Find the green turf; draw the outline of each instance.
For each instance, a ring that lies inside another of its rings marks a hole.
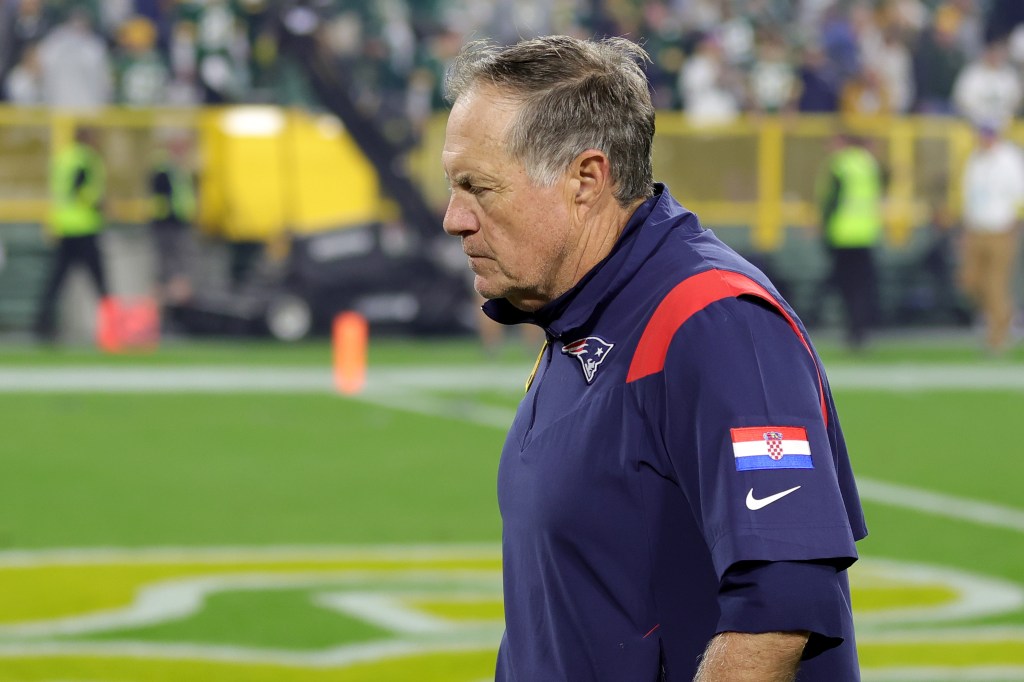
[[[264,590],[221,593],[208,597],[202,610],[189,618],[148,627],[111,631],[86,638],[101,640],[124,640],[206,643],[289,649],[315,649],[382,638],[390,633],[364,621],[318,607],[313,604],[310,590]],[[261,616],[271,613],[276,615],[272,620]]]
[[[496,541],[500,532],[494,481],[502,434],[498,429],[393,411],[329,395],[72,395],[0,395],[0,411],[9,425],[0,459],[0,547],[321,543]]]
[[[461,421],[458,408],[435,418],[328,394],[0,394],[4,426],[0,462],[0,548],[105,547],[479,543],[497,549],[500,533],[494,481],[504,429]],[[1024,392],[972,390],[968,392],[851,390],[838,386],[835,397],[858,476],[1024,510],[1024,467],[1016,415],[1024,413]],[[312,587],[252,591],[236,588],[210,596],[202,610],[184,619],[140,628],[124,627],[78,639],[249,646],[306,651],[381,637],[375,625],[311,605]],[[1024,580],[1024,544],[1021,531],[947,518],[876,500],[864,500],[871,535],[860,544],[861,556],[943,567],[1019,583]],[[0,348],[0,368],[138,366],[329,367],[330,344],[317,341],[294,345],[209,343],[167,346],[154,355],[106,356],[87,349]],[[534,353],[513,344],[487,359],[473,340],[418,342],[378,339],[371,347],[371,366],[460,365],[529,371]],[[930,344],[898,340],[877,344],[861,356],[826,341],[819,345],[828,367],[855,367],[857,363],[1012,367],[1015,357],[987,360],[968,339]],[[1017,639],[1008,643],[964,642],[949,646],[899,643],[863,647],[868,665],[925,664],[932,661],[983,664],[990,652],[1021,645]],[[440,406],[483,406],[511,415],[521,392],[484,386],[465,392],[447,389],[419,396]],[[74,666],[0,661],[0,670],[24,670],[11,679],[93,679]],[[383,669],[368,664],[366,679],[444,681],[456,678],[388,662]],[[936,605],[950,596],[946,588],[929,585],[893,591],[889,606]],[[177,664],[140,661],[137,669],[125,663],[124,679],[158,679]],[[1024,627],[1024,610],[952,623],[965,629],[978,624]],[[239,667],[242,673],[210,672],[205,679],[319,679],[319,672],[293,678]],[[483,603],[494,604],[484,601],[423,601],[436,613],[471,614]],[[489,654],[472,653],[467,682],[486,678]],[[111,680],[124,662],[111,662],[95,679]],[[885,607],[886,596],[875,594],[869,610]],[[363,679],[354,667],[336,679]],[[993,660],[1017,664],[1023,657],[1006,655]],[[902,627],[914,630],[934,625],[919,621]],[[405,673],[379,673],[392,664]],[[82,590],[101,589],[83,579]]]
[[[1024,468],[1019,456],[1017,415],[1024,415],[1024,392],[996,391],[972,392],[939,391],[896,393],[861,390],[836,390],[836,403],[856,472],[880,479],[1024,508],[1020,476]]]

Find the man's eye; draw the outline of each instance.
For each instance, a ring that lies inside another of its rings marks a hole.
[[[477,186],[473,185],[469,185],[465,188],[470,194],[475,195],[479,195],[485,192],[487,189]]]

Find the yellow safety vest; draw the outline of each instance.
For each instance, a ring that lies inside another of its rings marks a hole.
[[[59,152],[54,161],[50,179],[51,201],[50,224],[55,233],[61,236],[82,236],[96,233],[103,227],[103,218],[100,205],[105,191],[105,169],[101,158],[91,147],[76,143]],[[84,182],[76,188],[75,184],[80,175],[84,175]]]
[[[838,151],[832,158],[828,168],[839,181],[838,203],[825,228],[827,241],[833,246],[840,248],[851,248],[872,246],[880,240],[883,227],[881,204],[882,196],[882,179],[877,161],[871,153],[861,147],[851,147]]]
[[[160,196],[154,197],[152,207],[152,218],[156,221],[162,221],[174,217],[184,223],[189,223],[194,220],[196,207],[196,199],[192,174],[164,161],[156,165],[155,172],[163,172],[168,175],[171,185],[171,193],[170,198]]]

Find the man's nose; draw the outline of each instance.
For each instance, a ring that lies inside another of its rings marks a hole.
[[[450,198],[443,222],[443,228],[446,233],[453,236],[464,236],[477,230],[480,226],[474,213],[461,198],[454,194]]]

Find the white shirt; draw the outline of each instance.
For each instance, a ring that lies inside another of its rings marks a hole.
[[[112,90],[112,73],[106,46],[97,35],[66,25],[54,29],[40,44],[38,50],[42,73],[43,96],[46,104],[55,108],[85,110],[99,108],[111,102]]]
[[[968,158],[962,181],[964,226],[969,232],[1004,233],[1014,228],[1018,214],[1024,202],[1024,157],[1016,146],[1006,141],[999,141],[988,150],[976,149]]]
[[[1016,73],[1011,66],[1005,65],[1000,68],[993,68],[981,61],[977,61],[964,68],[958,76],[954,84],[953,99],[958,111],[970,121],[988,121],[1005,123],[1012,119],[1021,101],[1022,96],[1021,85]]]
[[[690,121],[696,125],[710,125],[730,122],[739,115],[739,105],[732,93],[722,86],[721,79],[724,66],[719,62],[708,56],[699,54],[686,61],[680,74],[680,84],[685,103],[684,110]]]

